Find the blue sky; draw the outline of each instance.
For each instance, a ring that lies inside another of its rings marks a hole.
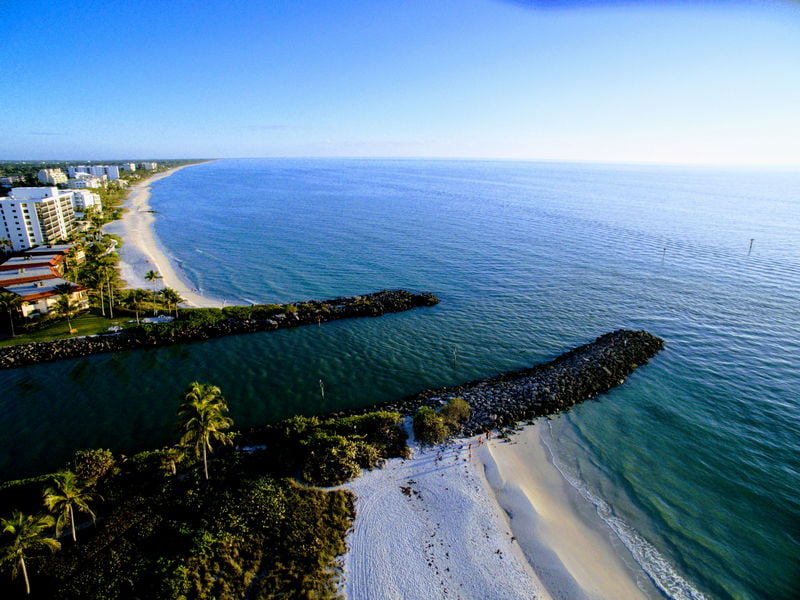
[[[561,2],[559,8],[543,8],[546,2],[483,0],[308,1],[300,0],[18,2],[0,2],[0,17],[6,28],[0,48],[6,86],[0,100],[0,159],[59,158],[316,156],[413,156],[733,164],[800,165],[800,2]]]

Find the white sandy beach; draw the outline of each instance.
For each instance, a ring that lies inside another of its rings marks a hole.
[[[203,296],[189,284],[159,247],[152,227],[156,217],[151,211],[149,203],[151,184],[191,165],[184,165],[156,175],[131,188],[125,204],[126,211],[121,219],[108,224],[104,228],[106,232],[120,236],[124,242],[119,251],[121,276],[127,283],[128,287],[150,289],[152,285],[144,279],[144,275],[151,270],[158,272],[162,278],[159,286],[174,288],[184,300],[183,305],[194,307],[221,307],[223,303]]]
[[[478,447],[477,438],[461,440],[444,449],[416,450],[410,460],[392,459],[384,468],[367,473],[345,487],[357,494],[355,526],[348,537],[348,552],[344,559],[345,593],[349,600],[372,600],[380,598],[429,599],[440,598],[475,599],[634,600],[653,596],[644,591],[650,584],[641,576],[639,588],[633,571],[624,564],[598,516],[596,524],[575,503],[581,501],[555,467],[540,439],[541,421],[506,440],[494,439]],[[468,457],[467,444],[472,443],[472,457]]]

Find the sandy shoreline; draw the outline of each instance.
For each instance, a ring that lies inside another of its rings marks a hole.
[[[366,473],[346,486],[356,494],[356,522],[348,538],[348,551],[344,560],[344,591],[349,600],[377,598],[459,598],[607,600],[654,598],[659,595],[643,572],[639,573],[624,562],[611,532],[569,484],[554,465],[539,435],[546,423],[541,420],[505,441],[496,438],[479,446],[477,438],[456,441],[454,445],[426,450],[416,447],[411,460],[392,459],[383,468]],[[410,496],[401,488],[411,488]]]
[[[150,210],[150,186],[155,182],[170,176],[180,170],[193,165],[184,165],[153,176],[131,188],[125,203],[126,211],[120,220],[114,221],[105,226],[104,231],[122,237],[123,244],[118,253],[120,257],[120,272],[128,287],[149,289],[153,286],[143,278],[150,269],[158,272],[162,278],[156,286],[174,288],[184,300],[183,305],[194,307],[222,307],[224,302],[205,297],[192,287],[161,249],[155,236],[153,225],[156,217]]]

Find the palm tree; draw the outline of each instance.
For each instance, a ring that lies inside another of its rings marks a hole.
[[[44,531],[54,525],[54,519],[48,515],[26,515],[19,511],[14,511],[11,518],[0,520],[0,526],[4,534],[10,534],[10,540],[0,548],[0,563],[12,562],[12,576],[16,577],[21,569],[25,581],[26,593],[30,595],[30,586],[25,561],[25,557],[27,552],[40,546],[48,547],[52,552],[60,548],[60,544],[57,540],[43,535]]]
[[[9,316],[12,337],[15,337],[14,323],[13,318],[13,312],[21,305],[21,299],[18,295],[11,292],[0,291],[0,308],[7,311]]]
[[[175,309],[175,317],[177,320],[178,312],[178,304],[183,301],[183,299],[176,290],[168,287],[164,287],[160,292],[160,293],[168,305],[174,305]]]
[[[229,409],[218,387],[193,381],[189,386],[177,411],[179,419],[179,428],[182,434],[180,444],[186,447],[193,447],[195,455],[199,457],[202,451],[206,481],[208,479],[207,452],[213,451],[211,442],[216,441],[222,444],[232,444],[231,436],[221,431],[230,428],[233,423],[232,419],[223,415]]]
[[[10,253],[13,248],[13,244],[8,238],[4,237],[0,239],[0,250],[4,254]]]
[[[99,292],[100,298],[100,302],[101,314],[105,317],[106,313],[105,308],[105,304],[103,282],[103,276],[95,267],[90,269],[83,269],[81,272],[81,277],[79,278],[79,282]]]
[[[56,302],[55,308],[56,312],[67,319],[69,332],[72,333],[71,319],[76,309],[76,307],[71,300],[69,295],[71,294],[73,288],[70,283],[65,282],[65,283],[56,285],[54,289],[60,294]]]
[[[109,302],[109,316],[113,319],[114,294],[113,290],[118,278],[118,273],[116,267],[119,258],[114,255],[103,255],[96,260],[98,271],[105,281],[108,290]]]
[[[147,297],[147,292],[137,287],[136,289],[128,290],[124,297],[124,304],[126,308],[133,308],[135,312],[137,324],[140,324],[139,314],[141,302]]]
[[[76,543],[75,512],[82,512],[90,515],[94,521],[95,515],[88,506],[89,502],[95,500],[95,496],[82,483],[72,471],[63,471],[55,475],[55,487],[49,487],[45,490],[44,505],[52,512],[57,515],[56,526],[56,536],[59,536],[63,529],[64,524],[68,522],[71,527],[73,541]]]
[[[154,317],[156,314],[155,301],[156,291],[155,287],[155,283],[157,279],[161,279],[163,277],[159,273],[153,270],[149,270],[145,275],[145,279],[153,284],[153,305]]]
[[[177,472],[177,464],[183,461],[186,456],[184,450],[178,447],[173,447],[165,450],[164,452],[162,465],[165,470],[169,471],[175,476]]]

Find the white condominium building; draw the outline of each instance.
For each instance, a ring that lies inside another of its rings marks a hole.
[[[59,240],[66,240],[76,226],[73,203],[74,190],[61,191],[54,187],[12,188],[11,196],[0,199],[0,236],[9,239],[15,252],[37,245],[52,244]]]
[[[37,179],[43,183],[54,185],[67,183],[67,177],[61,169],[54,168],[52,169],[42,169],[38,171]]]
[[[123,171],[130,173],[134,173],[136,170],[136,164],[134,163],[123,163],[120,165]]]
[[[95,189],[102,186],[101,181],[99,178],[92,176],[88,177],[80,178],[68,178],[68,184],[71,189]]]
[[[82,173],[86,173],[98,177],[102,177],[104,174],[110,180],[118,180],[120,177],[120,166],[98,165],[89,166],[85,165],[68,167],[68,173],[70,178],[77,178],[77,174]]]
[[[92,189],[103,187],[107,176],[98,177],[85,173],[76,173],[76,177],[68,179],[68,184],[71,189],[93,188]]]
[[[74,212],[83,213],[94,210],[99,210],[102,206],[100,195],[83,190],[66,190],[72,192],[72,204]]]
[[[155,162],[150,162],[144,161],[146,162],[140,162],[138,166],[142,169],[149,170],[153,170],[157,169],[159,163]]]

